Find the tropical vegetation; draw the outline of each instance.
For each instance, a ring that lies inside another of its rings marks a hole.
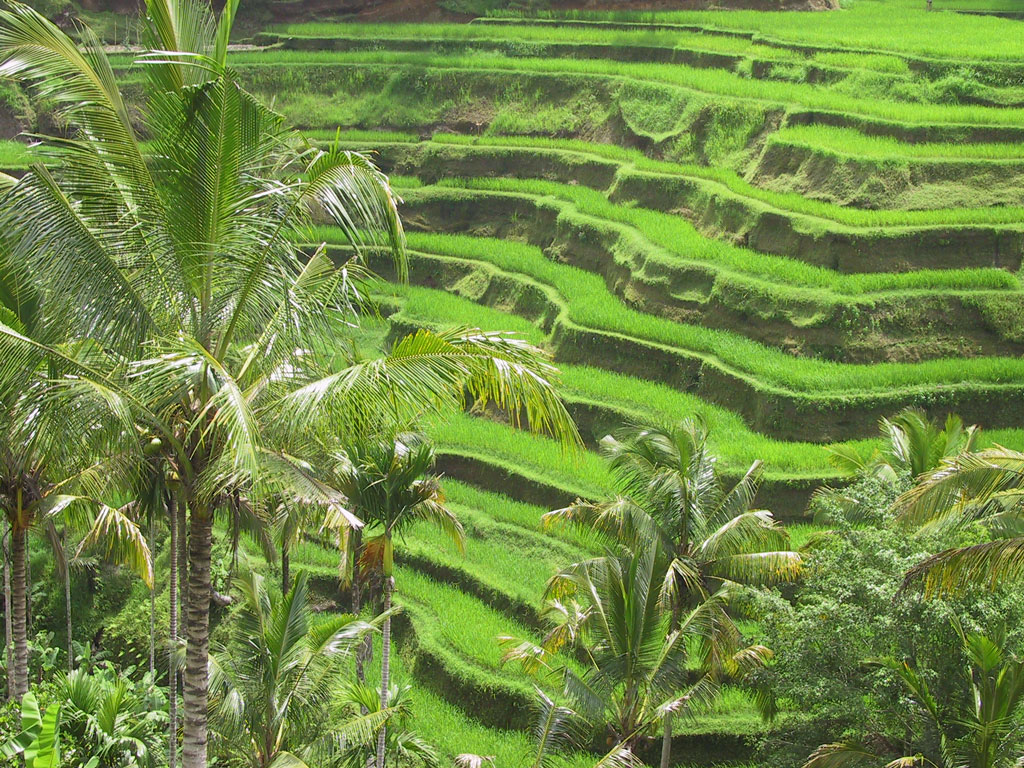
[[[357,2],[338,12],[307,0],[147,0],[103,6],[83,0],[0,3],[0,560],[3,568],[0,763],[38,768],[514,768],[1012,766],[1022,761],[1024,382],[1021,270],[1024,266],[1024,61],[1018,41],[1021,12],[1006,0],[727,0],[627,9],[618,4],[444,0]]]

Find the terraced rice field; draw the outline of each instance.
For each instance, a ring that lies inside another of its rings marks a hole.
[[[738,476],[757,458],[767,462],[760,502],[792,525],[797,544],[814,531],[800,520],[812,489],[836,478],[823,446],[840,440],[866,452],[873,442],[878,418],[915,403],[938,415],[953,410],[986,428],[982,442],[1024,447],[1024,317],[1020,273],[1024,250],[1024,58],[1018,21],[932,12],[909,0],[856,0],[848,11],[815,14],[754,12],[554,13],[528,19],[511,13],[462,25],[299,24],[267,29],[256,41],[268,47],[234,56],[245,80],[315,140],[374,151],[403,197],[413,284],[380,288],[384,319],[366,330],[367,342],[379,346],[413,328],[463,326],[514,331],[551,351],[561,370],[563,392],[588,446],[623,422],[666,422],[699,413],[708,423],[726,475]],[[532,681],[500,662],[497,634],[537,634],[540,594],[555,568],[596,551],[584,534],[541,529],[540,514],[579,497],[597,498],[615,491],[608,470],[591,450],[569,458],[554,444],[489,419],[467,415],[433,426],[449,500],[468,529],[467,554],[461,557],[434,531],[417,528],[399,550],[398,599],[403,606],[398,677],[415,688],[418,718],[442,754],[495,754],[497,766],[524,765]],[[730,691],[716,714],[682,728],[680,753],[689,762],[743,761],[760,724],[741,691]],[[331,592],[338,555],[308,541],[293,556]],[[342,250],[340,233],[324,228],[313,237]],[[134,75],[125,57],[120,75],[131,89]],[[568,765],[592,765],[591,755],[568,756]],[[386,260],[367,256],[386,275]],[[968,3],[934,5],[968,11]]]

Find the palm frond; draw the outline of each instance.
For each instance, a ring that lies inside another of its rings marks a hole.
[[[922,583],[926,595],[947,594],[960,594],[972,588],[981,586],[993,589],[1002,583],[1020,581],[1024,576],[1024,538],[1014,538],[981,543],[970,547],[949,549],[929,557],[909,570],[904,581],[903,589]]]
[[[880,758],[863,745],[855,742],[837,742],[819,746],[809,757],[801,768],[852,768],[856,766],[868,764],[876,765],[880,762]]]
[[[153,574],[152,557],[146,538],[134,520],[128,515],[124,509],[103,505],[96,517],[94,524],[80,544],[76,555],[80,555],[84,550],[94,546],[100,547],[108,558],[114,562],[130,567],[141,577],[149,588],[153,588]]]

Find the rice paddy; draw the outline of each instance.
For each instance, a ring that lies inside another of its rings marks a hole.
[[[760,502],[788,521],[793,546],[802,546],[821,529],[803,517],[805,500],[819,484],[843,482],[825,447],[839,445],[865,455],[878,446],[877,418],[916,403],[939,415],[955,409],[984,427],[980,443],[1024,447],[1024,375],[1020,267],[1024,249],[1024,57],[1000,18],[944,13],[970,5],[936,0],[937,13],[909,0],[856,0],[848,10],[817,14],[749,11],[499,12],[470,24],[366,24],[315,22],[271,26],[256,40],[270,47],[237,53],[233,64],[316,142],[373,150],[404,201],[413,284],[379,287],[385,317],[364,332],[370,355],[414,327],[470,327],[511,332],[553,353],[561,392],[589,446],[623,424],[703,419],[725,476],[734,480],[758,459],[766,465]],[[600,552],[600,542],[581,531],[544,529],[540,515],[569,498],[604,499],[618,490],[608,467],[593,449],[569,454],[553,441],[512,428],[490,414],[474,413],[430,423],[448,503],[467,529],[465,555],[429,525],[415,525],[397,552],[397,602],[403,606],[397,679],[412,684],[418,720],[442,754],[494,755],[496,766],[523,765],[532,686],[558,687],[502,663],[498,635],[538,636],[544,586],[558,567]],[[747,693],[729,688],[713,712],[676,730],[698,748],[707,734],[745,738],[762,730]],[[295,549],[294,561],[327,581],[337,569],[337,554],[306,541]],[[312,230],[310,240],[340,248],[342,233],[326,227]],[[584,767],[592,756],[573,752],[564,765]],[[117,61],[130,82],[130,58]]]

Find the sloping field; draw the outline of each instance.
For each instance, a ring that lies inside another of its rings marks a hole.
[[[1024,255],[1024,60],[1017,21],[925,11],[908,0],[857,0],[848,11],[818,14],[738,12],[588,13],[482,19],[468,25],[301,24],[268,29],[257,39],[265,48],[234,56],[244,78],[314,139],[374,152],[402,196],[412,262],[411,285],[381,289],[382,320],[367,334],[378,346],[414,328],[464,326],[514,331],[551,352],[562,371],[562,391],[588,446],[625,422],[669,422],[699,413],[707,422],[725,473],[736,478],[757,458],[767,463],[760,502],[788,522],[798,521],[815,486],[838,479],[822,446],[839,441],[867,451],[879,418],[914,403],[938,415],[952,410],[985,427],[983,442],[1024,447],[1024,316],[1020,272]],[[497,634],[537,634],[539,598],[554,569],[595,551],[584,535],[542,530],[539,515],[577,497],[598,498],[615,491],[608,470],[592,451],[568,458],[556,445],[480,415],[466,415],[432,427],[450,502],[468,529],[467,555],[461,557],[432,530],[417,528],[399,551],[400,680],[411,684],[441,752],[498,755],[497,765],[519,765],[528,750],[530,679],[500,662]],[[679,755],[693,763],[743,760],[760,725],[743,693],[731,690],[717,713],[687,726]],[[337,555],[310,541],[294,555],[331,591]],[[344,256],[341,234],[325,228],[314,235]],[[119,62],[128,90],[135,80],[126,58]],[[581,753],[567,760],[581,767],[593,758]],[[386,277],[386,260],[366,254]]]

